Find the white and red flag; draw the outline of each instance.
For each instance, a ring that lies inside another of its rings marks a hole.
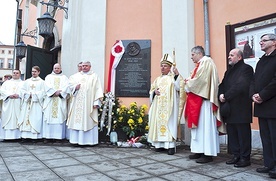
[[[111,49],[110,60],[108,76],[108,79],[107,92],[112,92],[114,96],[115,94],[115,84],[116,72],[116,68],[118,65],[125,51],[125,49],[121,40],[117,40],[116,42]]]

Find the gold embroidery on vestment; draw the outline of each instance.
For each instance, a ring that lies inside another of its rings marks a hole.
[[[159,105],[160,109],[158,109],[158,118],[159,136],[165,136],[169,133],[168,132],[167,126],[169,117],[168,112],[169,103],[168,100],[168,92],[166,89],[168,86],[168,78],[170,77],[165,76],[161,78],[159,85],[159,87],[158,87],[161,94],[159,97]]]
[[[58,97],[54,97],[53,99],[52,106],[52,118],[57,118],[58,114],[58,107],[59,99]],[[58,90],[60,85],[60,78],[54,78],[54,89]]]
[[[83,118],[82,112],[83,113],[85,97],[86,94],[85,89],[86,91],[86,86],[85,81],[86,83],[86,78],[82,78],[80,82],[81,82],[81,88],[80,88],[77,96],[76,97],[76,111],[75,118],[74,122],[79,123],[81,123]]]
[[[33,84],[29,87],[33,90],[33,89],[37,87]]]

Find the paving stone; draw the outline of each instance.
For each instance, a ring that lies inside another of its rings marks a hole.
[[[12,157],[4,158],[4,160],[8,168],[12,173],[14,172],[29,171],[33,170],[46,169],[46,166],[40,161],[35,157],[31,156],[21,156],[17,157]]]
[[[127,169],[123,169],[112,171],[106,172],[107,175],[112,178],[116,180],[117,181],[130,181],[140,179],[146,178],[151,176],[151,175],[143,171],[135,169],[136,168],[125,168]]]
[[[206,181],[213,180],[213,178],[212,177],[204,176],[204,175],[193,172],[186,170],[178,172],[177,172],[161,176],[161,177],[169,180],[180,181],[184,180],[195,181],[200,181],[198,180]]]
[[[14,177],[16,181],[24,181],[37,180],[38,177],[40,181],[48,180],[52,180],[61,179],[58,176],[49,169],[43,169],[41,170],[33,170],[21,172],[17,172],[13,174],[13,178]]]
[[[49,167],[52,168],[62,167],[74,165],[77,165],[82,164],[80,162],[73,158],[69,158],[69,157],[67,158],[63,158],[51,160],[45,160],[44,163],[45,164]]]
[[[152,163],[154,164],[149,164],[137,167],[138,168],[154,175],[160,175],[172,173],[177,171],[181,170],[180,168],[170,165],[169,165],[162,163]]]
[[[118,170],[126,168],[128,168],[130,167],[126,165],[121,163],[116,160],[103,160],[105,161],[100,161],[93,163],[91,163],[87,164],[87,165],[96,170],[102,172],[106,172],[114,170]]]
[[[91,181],[95,180],[108,181],[113,181],[115,180],[101,173],[92,173],[94,174],[83,175],[74,177],[66,178],[64,179],[67,181]]]
[[[95,170],[90,167],[89,167],[85,165],[75,165],[71,166],[66,166],[57,168],[53,168],[53,171],[61,177],[64,178],[74,176],[79,176],[84,175],[91,174],[95,172]]]

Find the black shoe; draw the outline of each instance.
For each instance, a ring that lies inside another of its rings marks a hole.
[[[195,163],[206,163],[214,161],[213,160],[212,156],[209,156],[203,155],[195,161],[197,162]]]
[[[175,148],[169,148],[168,151],[168,155],[174,155],[175,153]]]
[[[272,178],[276,179],[276,169],[275,168],[269,171],[269,177]]]
[[[264,167],[266,166],[259,168],[256,169],[256,172],[261,173],[269,173],[269,171],[270,171],[274,168],[272,167]]]
[[[250,160],[239,159],[241,160],[237,162],[234,166],[235,167],[239,167],[237,168],[242,167],[246,167],[251,165],[251,164]]]
[[[27,139],[23,139],[22,137],[21,142],[22,143],[27,143]]]
[[[48,139],[44,139],[43,142],[45,144],[49,143],[50,141]]]
[[[233,158],[227,161],[226,160],[226,164],[236,164],[240,159],[241,158],[237,157],[234,156]]]
[[[200,153],[194,153],[196,154],[189,155],[189,159],[198,159],[204,154]]]

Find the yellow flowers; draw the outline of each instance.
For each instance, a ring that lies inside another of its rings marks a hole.
[[[141,136],[145,134],[148,130],[148,117],[147,112],[148,106],[144,104],[141,106],[139,108],[136,102],[131,102],[128,108],[126,105],[121,105],[117,110],[118,119],[116,123],[114,121],[114,127],[117,129],[121,129],[126,133],[129,138],[134,137]]]
[[[128,122],[128,123],[131,127],[132,124],[134,124],[134,120],[133,119],[129,119]]]
[[[103,130],[107,130],[108,129],[108,125],[110,125],[110,121],[111,121],[111,128],[112,128],[118,131],[122,130],[129,138],[146,135],[144,134],[148,132],[148,116],[147,112],[148,110],[148,106],[144,104],[140,106],[138,106],[136,102],[133,102],[128,106],[120,104],[120,102],[118,98],[114,97],[114,100],[111,112],[110,109],[109,105],[108,107],[107,105],[109,98],[107,94],[109,93],[105,94],[104,95],[103,103],[99,110],[99,127],[102,126]],[[111,120],[110,120],[110,116],[111,116]]]
[[[139,117],[138,119],[138,123],[141,124],[143,123],[143,121],[142,117]]]

